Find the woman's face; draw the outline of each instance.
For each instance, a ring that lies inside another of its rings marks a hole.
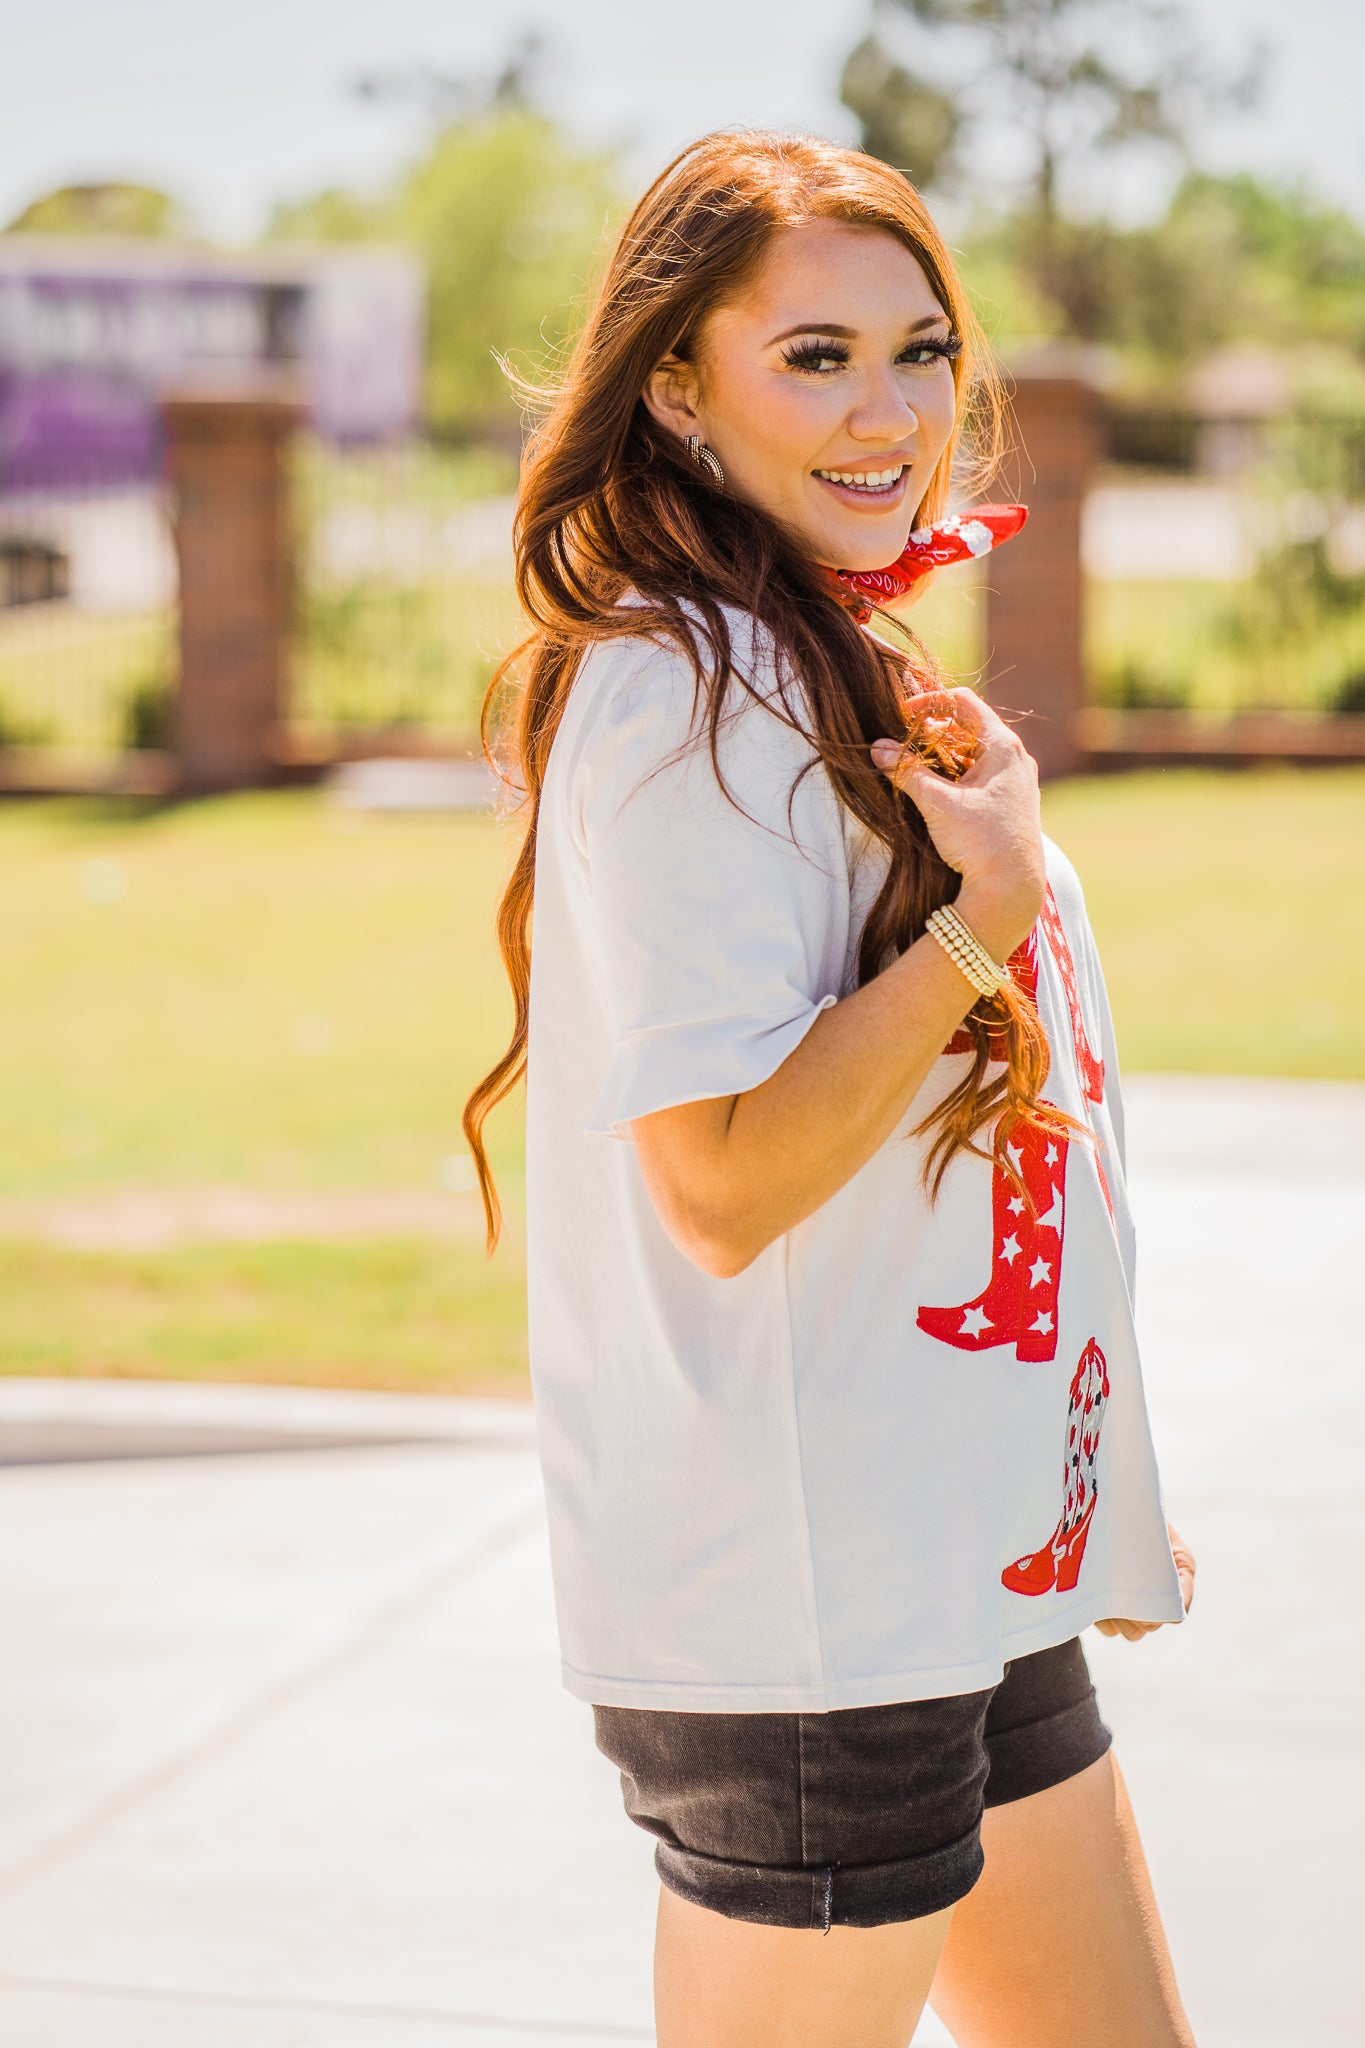
[[[772,515],[803,542],[813,560],[835,568],[874,569],[890,564],[902,552],[926,489],[951,435],[956,410],[952,362],[961,345],[920,264],[900,241],[883,229],[819,221],[778,231],[761,269],[740,298],[717,309],[704,326],[694,364],[670,358],[655,374],[644,396],[655,418],[681,436],[696,432],[722,463],[728,488]]]

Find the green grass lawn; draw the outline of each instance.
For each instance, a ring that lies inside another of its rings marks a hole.
[[[282,1383],[428,1392],[522,1394],[527,1391],[522,1240],[517,1220],[491,1265],[480,1243],[394,1239],[362,1244],[292,1243],[187,1247],[153,1254],[91,1253],[0,1241],[0,1373]]]
[[[1047,791],[1045,823],[1080,871],[1110,990],[1122,1065],[1128,1069],[1365,1078],[1365,768],[1300,771],[1265,767],[1232,774],[1185,770],[1078,779]]]
[[[436,1186],[444,1160],[462,1148],[458,1119],[467,1090],[503,1047],[511,1007],[492,937],[492,909],[513,850],[512,832],[483,817],[369,817],[341,811],[313,792],[250,795],[154,812],[79,800],[0,807],[0,858],[8,883],[0,919],[0,961],[12,995],[6,1006],[6,1059],[0,1085],[0,1194],[73,1192],[109,1182],[231,1182],[277,1188]],[[515,1173],[521,1156],[517,1118],[508,1114],[498,1135],[501,1167]]]
[[[316,792],[249,795],[160,811],[85,801],[0,806],[0,861],[7,879],[0,927],[7,1056],[0,1071],[0,1196],[84,1197],[105,1187],[233,1184],[265,1189],[434,1188],[463,1153],[458,1120],[467,1089],[504,1046],[511,1010],[492,936],[493,905],[514,848],[514,829],[481,817],[365,817],[337,810]],[[1365,1078],[1365,770],[1262,771],[1223,776],[1186,771],[1073,781],[1047,792],[1047,825],[1081,870],[1109,981],[1124,1067]],[[506,1246],[486,1263],[471,1215],[467,1237],[326,1245],[197,1246],[131,1255],[0,1245],[0,1371],[258,1379],[449,1389],[523,1386],[521,1118],[511,1107],[489,1126],[510,1222]]]

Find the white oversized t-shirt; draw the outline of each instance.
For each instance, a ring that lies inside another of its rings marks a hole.
[[[925,1142],[908,1134],[966,1070],[963,1053],[945,1050],[894,1133],[834,1196],[732,1279],[709,1277],[676,1249],[651,1206],[629,1122],[668,1105],[741,1093],[770,1077],[826,1008],[855,989],[858,934],[884,874],[885,852],[841,804],[818,763],[790,792],[813,753],[808,739],[731,683],[719,757],[734,803],[717,786],[686,656],[641,637],[594,644],[583,660],[550,755],[539,816],[529,1025],[527,1167],[530,1350],[565,1681],[573,1695],[603,1705],[706,1711],[819,1711],[966,1692],[996,1683],[1007,1659],[1057,1644],[1107,1615],[1171,1622],[1182,1614],[1147,1421],[1132,1317],[1133,1241],[1122,1166],[1122,1121],[1110,1013],[1077,877],[1049,842],[1050,901],[1035,933],[1038,1005],[1053,1055],[1045,1096],[1094,1130],[1097,1146],[1025,1137],[1016,1149],[1033,1210],[987,1161],[957,1154],[933,1205],[920,1180]],[[763,637],[732,614],[737,658],[763,692],[775,687]]]

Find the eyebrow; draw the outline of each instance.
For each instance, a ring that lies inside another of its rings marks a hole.
[[[811,320],[792,326],[771,338],[767,346],[774,346],[783,341],[804,333],[816,333],[840,339],[858,339],[858,330],[838,323]],[[939,311],[912,324],[904,330],[907,335],[913,335],[940,324],[952,325],[947,312]]]

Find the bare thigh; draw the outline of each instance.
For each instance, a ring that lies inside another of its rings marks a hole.
[[[1104,2048],[1195,2048],[1184,2012],[1126,1789],[1112,1750],[1084,1771],[1041,1794],[987,1810],[983,1820],[984,1875],[955,1911],[929,2001],[962,2048],[1075,2048],[1078,2043],[1104,2043]]]
[[[908,2048],[934,1975],[954,1908],[917,1920],[870,1929],[834,1926],[827,1933],[771,1927],[729,1918],[689,1903],[664,1887],[660,1896],[655,1956],[655,2004],[658,2048]]]

